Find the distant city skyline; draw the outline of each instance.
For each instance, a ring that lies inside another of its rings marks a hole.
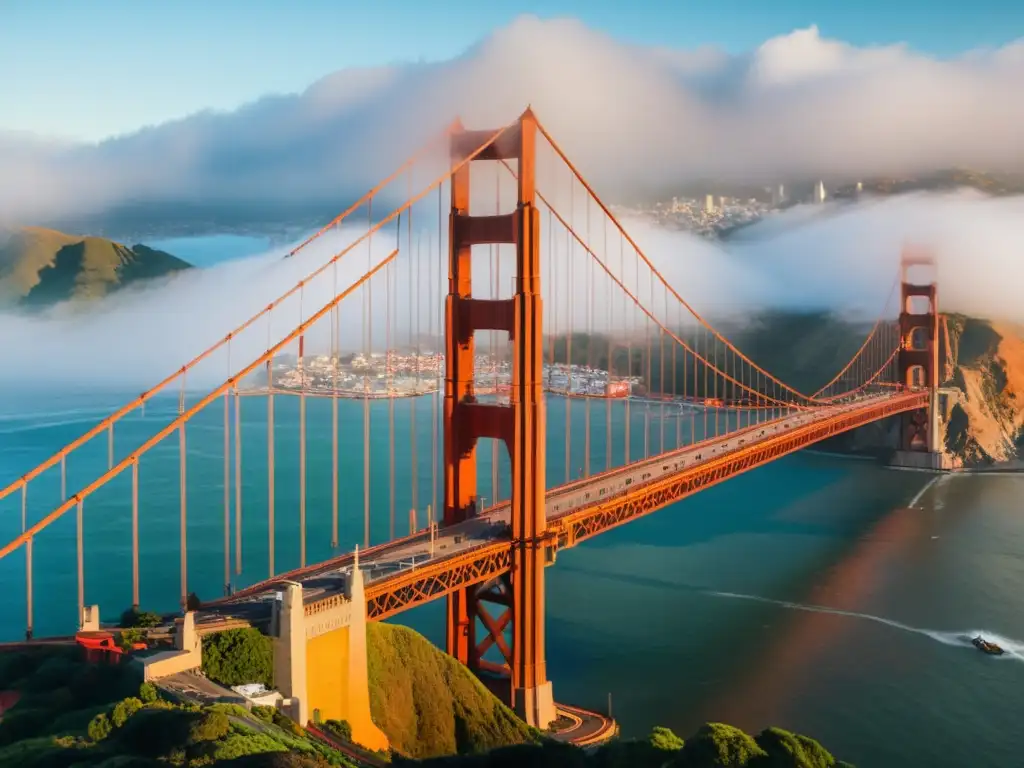
[[[356,6],[313,0],[289,8],[269,1],[202,3],[191,0],[143,5],[113,0],[98,5],[51,0],[28,3],[0,0],[0,77],[6,87],[0,129],[92,142],[207,110],[232,110],[268,94],[301,92],[318,79],[342,69],[453,59],[526,12],[546,19],[570,16],[622,42],[652,48],[685,49],[714,48],[733,55],[756,49],[769,39],[817,24],[822,35],[860,47],[901,44],[930,55],[947,58],[969,50],[1004,46],[1024,29],[1024,4],[1007,0],[985,0],[970,4],[909,0],[893,3],[870,0],[851,6],[786,0],[765,4],[751,0],[667,4],[659,0],[642,0],[628,5],[609,1],[560,0],[480,3],[458,0],[445,4],[444,11],[408,0],[384,0]]]

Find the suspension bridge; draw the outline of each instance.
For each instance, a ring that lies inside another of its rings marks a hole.
[[[743,352],[671,286],[530,110],[501,130],[467,130],[456,123],[345,212],[288,254],[291,265],[309,260],[307,276],[157,384],[0,491],[0,513],[12,536],[0,551],[7,589],[3,626],[33,639],[97,624],[89,606],[187,609],[192,592],[204,596],[200,609],[186,613],[198,633],[255,625],[280,638],[305,632],[301,654],[291,636],[279,683],[303,723],[315,708],[314,665],[329,663],[314,643],[351,620],[381,620],[440,597],[447,602],[447,651],[478,674],[531,724],[546,726],[556,713],[545,661],[544,572],[560,551],[815,443],[878,420],[898,416],[903,463],[940,468],[940,319],[935,281],[914,276],[934,268],[926,254],[904,252],[886,305],[854,355],[816,392],[799,392]],[[312,242],[345,241],[327,260],[310,256]],[[219,370],[217,386],[195,388]]]

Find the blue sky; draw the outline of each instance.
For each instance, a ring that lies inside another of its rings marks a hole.
[[[817,23],[823,35],[859,45],[904,42],[915,49],[941,56],[980,46],[995,47],[1024,34],[1024,3],[1019,0],[878,0],[802,2],[798,0],[561,0],[508,2],[504,0],[308,0],[291,6],[269,0],[142,2],[130,0],[0,0],[0,79],[4,91],[0,109],[0,128],[94,141],[208,108],[230,109],[269,92],[297,92],[328,72],[351,66],[370,66],[410,60],[449,58],[524,12],[544,17],[573,16],[620,39],[647,45],[693,47],[708,43],[736,53],[753,47],[770,37]]]

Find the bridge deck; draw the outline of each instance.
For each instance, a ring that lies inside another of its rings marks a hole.
[[[896,413],[924,406],[927,396],[923,391],[867,396],[837,405],[799,412],[644,460],[550,489],[546,501],[551,545],[564,547],[672,502],[688,494],[830,436]],[[427,531],[362,551],[358,560],[365,577],[369,617],[379,619],[440,596],[456,588],[483,581],[509,569],[511,563],[510,506],[508,502],[486,510],[472,520],[438,530],[435,538]],[[289,579],[303,582],[307,604],[343,592],[354,559],[352,553],[282,575],[210,604],[199,621],[204,624],[218,624],[228,615],[257,623],[268,619],[276,584]],[[654,491],[682,476],[699,478],[681,492],[660,494],[650,506],[586,528],[587,519],[603,509],[628,506],[628,500]]]

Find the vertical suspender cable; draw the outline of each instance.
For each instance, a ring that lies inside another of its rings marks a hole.
[[[235,476],[234,480],[235,488],[235,573],[239,576],[242,572],[242,452],[240,397],[236,383],[232,388],[234,403],[234,439],[235,443],[234,462]]]
[[[139,462],[137,457],[132,465],[132,606],[137,610],[140,605],[139,553],[138,487],[139,477]]]
[[[298,366],[300,381],[299,408],[299,517],[300,539],[300,567],[305,567],[306,561],[306,387],[304,363],[304,334],[300,334],[298,341]],[[300,290],[300,326],[304,323],[303,301],[304,295],[304,286]]]
[[[180,508],[180,581],[181,603],[182,607],[186,608],[188,591],[187,586],[188,582],[187,569],[187,465],[186,436],[186,422],[182,421],[179,430],[179,461],[180,465],[179,480]],[[184,413],[184,395],[185,379],[183,375],[179,407],[179,414]]]
[[[230,449],[230,390],[225,390],[224,395],[223,430],[223,526],[224,548],[224,585],[225,595],[230,594],[231,572],[231,544],[230,524],[231,490],[230,485],[231,479],[230,468],[231,464]],[[228,378],[231,378],[230,347],[230,340],[227,349],[227,358]]]
[[[275,446],[274,411],[273,358],[269,358],[266,363],[266,370],[268,385],[267,412],[267,445],[268,467],[268,571],[271,578],[275,575]],[[268,350],[270,347],[270,313],[268,313]]]
[[[331,546],[332,550],[337,550],[339,543],[339,457],[338,434],[338,377],[340,361],[340,315],[339,306],[336,302],[332,308],[331,328],[332,338],[331,348],[332,370],[331,420],[332,424],[332,458],[331,462],[332,472],[332,513]],[[338,296],[337,259],[332,265],[333,275],[333,295]]]
[[[84,617],[84,558],[83,535],[83,501],[79,499],[76,509],[76,544],[77,566],[77,605],[78,613],[77,626],[81,628]]]
[[[364,410],[363,436],[364,470],[364,547],[369,547],[370,537],[370,501],[371,497],[370,432],[369,375],[364,373],[364,396],[363,400]],[[366,366],[370,365],[372,358],[372,293],[371,286],[373,281],[368,281],[363,288],[363,300],[364,318],[366,323],[365,346]],[[368,244],[367,255],[368,253],[367,271],[372,270],[372,235],[367,240]],[[368,202],[368,228],[372,229],[372,197]]]

